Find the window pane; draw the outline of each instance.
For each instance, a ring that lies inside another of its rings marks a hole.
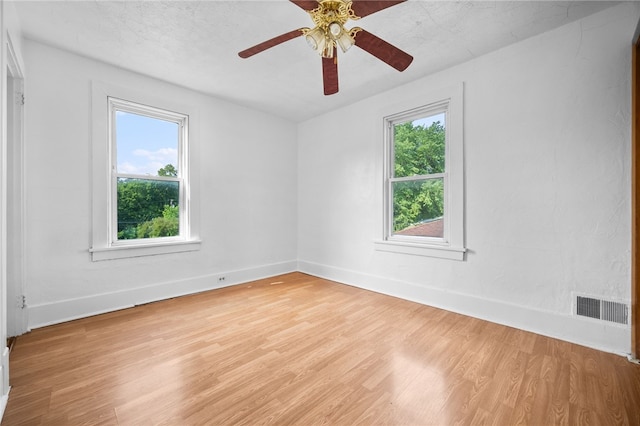
[[[394,169],[394,177],[402,177],[418,175],[427,175],[437,173],[443,173],[445,169],[445,113],[440,113],[408,122],[394,125],[394,152],[395,156]]]
[[[116,111],[117,173],[157,176],[177,176],[179,133],[179,125],[173,122],[122,111]]]
[[[179,235],[179,182],[162,180],[118,178],[117,185],[117,240],[143,238],[167,237]]]
[[[393,182],[393,220],[394,234],[401,235],[444,238],[444,221],[443,217],[444,207],[444,182],[442,178],[411,181]]]

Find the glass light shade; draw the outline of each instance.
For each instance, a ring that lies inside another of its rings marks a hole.
[[[343,52],[345,52],[351,48],[355,43],[355,40],[350,36],[348,32],[344,31],[343,30],[341,34],[340,35],[336,40],[337,43],[340,47]]]
[[[306,36],[306,40],[308,44],[313,50],[317,50],[317,44],[316,40],[312,37],[308,35]]]
[[[337,22],[333,22],[328,26],[329,32],[332,38],[335,40],[339,37],[343,30],[342,26],[338,23]]]
[[[324,33],[321,28],[316,27],[307,33],[306,40],[310,47],[315,50],[321,55],[326,46],[326,38]]]

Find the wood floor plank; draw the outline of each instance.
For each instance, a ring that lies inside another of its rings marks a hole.
[[[11,392],[2,425],[373,425],[521,425],[640,424],[640,368],[620,357],[488,322],[351,287],[299,273],[293,273],[223,289],[168,300],[39,329],[18,338],[11,353]]]

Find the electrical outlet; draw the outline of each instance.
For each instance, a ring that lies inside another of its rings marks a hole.
[[[227,277],[222,276],[220,277],[218,277],[218,282],[224,282],[226,278]]]

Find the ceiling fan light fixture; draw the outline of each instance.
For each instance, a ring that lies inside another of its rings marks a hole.
[[[343,52],[347,52],[355,43],[354,39],[349,32],[345,29],[343,25],[337,22],[332,22],[328,27],[328,34],[332,41],[340,47]]]
[[[331,36],[334,40],[337,40],[344,31],[342,25],[337,22],[332,22],[328,27],[329,32]]]
[[[316,27],[313,29],[308,31],[305,38],[309,46],[320,53],[325,49],[327,42],[326,37],[324,33],[320,27]]]
[[[355,42],[353,36],[345,29],[344,24],[350,19],[358,19],[351,8],[352,1],[348,0],[317,0],[318,4],[317,8],[311,10],[307,10],[316,26],[311,30],[305,30],[305,35],[308,43],[322,58],[334,58],[334,51],[339,47],[345,53]]]
[[[340,47],[343,52],[347,52],[355,43],[355,42],[354,38],[347,32],[345,31],[344,30],[336,40],[337,43]]]

